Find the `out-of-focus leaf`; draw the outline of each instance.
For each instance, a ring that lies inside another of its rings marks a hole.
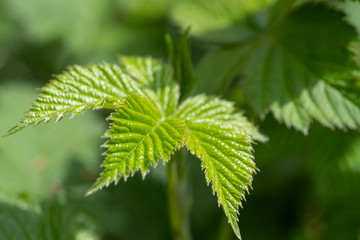
[[[47,0],[35,0],[30,2],[25,0],[13,0],[15,1],[3,0],[3,6],[7,13],[15,19],[25,31],[28,37],[35,42],[40,41],[47,41],[59,37],[63,38],[67,41],[71,41],[75,43],[80,40],[85,43],[84,40],[93,37],[100,25],[106,13],[104,10],[108,7],[110,2],[106,0],[102,1],[90,0],[85,3],[80,0],[49,1]]]
[[[35,46],[55,42],[60,43],[61,52],[53,62],[60,61],[64,61],[61,66],[67,65],[70,57],[76,57],[76,63],[80,64],[89,64],[105,60],[109,61],[115,60],[115,54],[118,52],[136,54],[146,54],[153,53],[157,55],[161,54],[165,54],[165,47],[163,47],[157,42],[162,41],[165,30],[164,23],[159,20],[163,19],[168,8],[168,0],[138,1],[116,1],[106,0],[102,1],[90,0],[85,3],[81,0],[70,1],[70,0],[59,1],[37,0],[30,2],[22,0],[3,0],[1,6],[7,17],[6,22],[12,25],[12,30],[19,34],[19,37],[13,38],[13,42],[20,40]],[[148,8],[147,6],[157,4],[158,8]],[[72,64],[75,61],[70,60]]]
[[[181,102],[188,97],[191,93],[195,85],[197,80],[194,74],[192,65],[191,52],[190,39],[189,41],[188,36],[190,29],[187,29],[181,36],[179,40],[175,45],[170,35],[166,35],[166,38],[170,60],[174,70],[174,76],[180,87],[180,96],[179,101]]]
[[[329,127],[334,126],[341,128],[356,128],[359,124],[357,114],[360,114],[360,108],[345,94],[329,84],[323,79],[343,80],[352,77],[352,73],[359,67],[352,61],[350,51],[345,50],[350,42],[355,38],[354,28],[342,21],[342,15],[321,5],[304,5],[290,13],[287,18],[277,25],[272,27],[270,35],[256,42],[243,68],[244,78],[244,91],[257,111],[262,114],[269,108],[278,120],[305,132],[309,126],[312,117]],[[339,38],[328,39],[329,31],[341,33]]]
[[[330,9],[326,6],[320,4],[316,5],[306,4],[292,10],[286,15],[269,26],[267,31],[252,41],[233,49],[221,49],[205,58],[200,67],[201,73],[206,72],[206,64],[215,64],[215,56],[220,56],[220,62],[229,58],[229,62],[216,80],[221,81],[236,74],[236,70],[240,73],[243,80],[244,93],[257,112],[263,116],[270,110],[278,120],[305,132],[306,132],[313,118],[328,127],[349,128],[357,128],[360,124],[360,109],[351,92],[338,87],[339,82],[346,85],[348,80],[355,78],[354,72],[360,68],[352,59],[352,54],[347,48],[351,41],[356,38],[355,28],[343,21],[343,15],[339,12]],[[334,32],[340,33],[329,40],[328,35]],[[205,74],[201,74],[199,79],[205,83],[204,78]],[[216,73],[209,70],[208,75]]]
[[[171,0],[130,0],[132,1],[124,0],[117,0],[118,9],[122,14],[126,16],[126,21],[133,23],[146,24],[146,22],[159,20],[159,18],[163,18],[166,14],[169,9],[171,4]]]
[[[310,239],[337,239],[344,235],[349,239],[354,239],[359,229],[359,204],[360,194],[357,190],[360,183],[360,175],[356,166],[360,163],[360,157],[358,153],[359,136],[358,131],[344,131],[327,129],[315,124],[311,127],[307,136],[278,124],[268,117],[261,129],[269,136],[270,141],[266,144],[256,145],[255,150],[255,156],[262,173],[256,179],[254,187],[255,191],[248,200],[248,204],[244,211],[253,208],[242,220],[257,211],[254,219],[257,223],[257,218],[266,214],[271,214],[271,219],[288,222],[286,229],[277,224],[270,225],[273,229],[264,230],[269,234],[280,235],[279,239],[293,239],[289,236],[302,235]],[[272,205],[277,206],[275,210],[267,209],[257,209],[259,203],[263,203],[263,198],[269,199],[270,203],[266,208]],[[298,228],[298,233],[286,232],[287,228]],[[289,192],[281,197],[286,188]],[[294,190],[291,184],[299,186]],[[298,194],[295,200],[290,200]],[[251,200],[256,202],[251,204]]]
[[[174,21],[180,24],[184,29],[191,26],[191,31],[193,35],[203,38],[221,42],[234,42],[249,36],[253,33],[252,24],[247,24],[240,21],[242,19],[264,7],[269,6],[274,0],[255,0],[251,1],[241,0],[185,0],[183,1],[177,1],[173,10],[173,15]]]
[[[14,24],[10,21],[9,21],[8,17],[4,15],[4,10],[0,9],[0,61],[0,70],[2,67],[7,61],[10,56],[10,55],[15,49],[19,47],[19,39],[14,28]],[[1,8],[1,1],[0,3],[0,7]]]
[[[1,196],[0,205],[0,220],[1,224],[0,229],[0,239],[13,240],[37,240],[41,239],[52,240],[66,240],[70,239],[79,240],[94,240],[99,239],[84,219],[68,206],[62,205],[58,203],[51,203],[41,206],[31,206],[19,200],[11,199]],[[87,235],[83,235],[86,231]]]
[[[227,47],[229,48],[216,49],[211,51],[204,56],[200,61],[195,70],[197,76],[199,80],[195,88],[195,93],[206,93],[215,95],[222,94],[233,78],[233,77],[237,75],[239,71],[239,67],[246,59],[244,55],[245,53],[242,48],[234,47]]]
[[[360,13],[359,15],[360,9],[360,1],[348,0],[347,0],[334,5],[345,12],[345,19],[354,26],[355,26],[358,32],[358,33],[360,37]]]

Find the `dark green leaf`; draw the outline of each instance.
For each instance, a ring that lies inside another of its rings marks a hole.
[[[94,233],[87,221],[75,211],[69,207],[58,203],[47,203],[40,207],[38,206],[32,206],[22,201],[15,199],[10,199],[0,195],[0,239],[9,240],[66,240],[70,239],[79,240],[94,240],[99,239]]]
[[[221,81],[236,74],[236,70],[240,72],[245,95],[256,110],[261,116],[265,116],[268,111],[272,111],[277,119],[306,133],[312,119],[316,119],[327,127],[352,128],[360,127],[360,109],[349,92],[338,87],[339,83],[347,82],[356,77],[355,73],[359,68],[352,58],[352,54],[348,49],[349,44],[356,38],[355,28],[343,21],[343,14],[321,4],[314,5],[310,4],[305,4],[290,11],[269,25],[267,30],[257,38],[240,46],[229,50],[223,49],[217,51],[211,56],[225,56],[218,60],[223,61],[228,57],[229,61],[223,68],[224,72],[220,72],[222,77],[214,79]],[[210,56],[205,59],[211,63],[215,63],[215,58]],[[207,69],[203,64],[201,69]],[[233,51],[234,55],[229,51]]]
[[[180,97],[179,101],[181,102],[188,97],[191,93],[195,85],[197,80],[193,72],[190,41],[188,38],[188,36],[190,29],[187,29],[181,36],[179,40],[176,45],[174,43],[170,35],[166,35],[166,38],[170,60],[174,70],[174,76],[180,87]]]

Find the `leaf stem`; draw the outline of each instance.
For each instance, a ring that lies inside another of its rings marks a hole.
[[[170,223],[172,235],[174,240],[191,240],[190,221],[190,201],[187,189],[187,170],[185,166],[186,156],[186,149],[182,148],[174,153],[167,166],[167,193],[169,212]]]

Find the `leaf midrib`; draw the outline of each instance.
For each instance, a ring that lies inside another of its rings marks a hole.
[[[130,155],[137,149],[140,144],[142,144],[146,137],[149,137],[150,133],[156,128],[160,125],[160,123],[164,121],[165,119],[166,121],[166,119],[162,117],[161,119],[160,117],[160,121],[158,121],[156,125],[145,135],[144,136],[135,146],[123,159],[126,165],[127,162],[124,160],[127,160]],[[149,159],[150,161],[155,159]]]

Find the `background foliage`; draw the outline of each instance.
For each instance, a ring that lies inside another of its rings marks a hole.
[[[269,139],[268,143],[255,145],[255,160],[260,171],[254,178],[253,188],[240,214],[240,228],[244,239],[360,239],[360,138],[357,130],[337,130],[336,128],[357,128],[359,124],[359,87],[356,60],[360,63],[360,3],[356,1],[309,0],[305,1],[239,0],[121,0],[85,1],[15,0],[0,0],[0,128],[3,134],[17,121],[35,98],[34,88],[44,85],[53,73],[59,73],[68,65],[117,61],[117,53],[158,57],[167,60],[165,32],[178,36],[180,31],[191,25],[193,59],[198,79],[195,92],[219,95],[235,102]],[[166,171],[161,164],[150,172],[149,177],[142,181],[140,174],[87,198],[82,197],[98,175],[101,160],[100,137],[107,123],[102,120],[109,112],[102,111],[86,114],[71,121],[65,121],[28,130],[0,141],[0,227],[0,236],[13,236],[17,239],[102,239],[170,239],[165,192]],[[189,156],[190,183],[192,196],[192,230],[194,239],[236,239],[210,190],[206,185],[199,161]],[[321,107],[331,103],[335,98],[337,103],[330,108],[335,113],[347,106],[348,111],[338,114],[322,111]],[[23,227],[28,220],[40,231],[30,231]],[[316,99],[310,102],[303,91],[305,87]],[[257,86],[265,83],[262,93]],[[77,223],[71,224],[65,219],[71,219]],[[51,229],[46,234],[42,229]]]

